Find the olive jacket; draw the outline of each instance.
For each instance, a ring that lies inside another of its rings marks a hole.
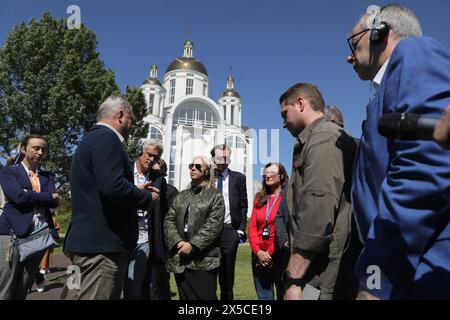
[[[176,196],[170,209],[165,218],[164,232],[168,255],[166,265],[169,272],[178,273],[183,273],[186,268],[194,270],[212,270],[219,267],[220,263],[220,247],[219,236],[222,230],[223,226],[225,208],[224,201],[222,194],[213,189],[207,189],[199,186],[184,190]],[[182,240],[187,241],[193,246],[193,251],[187,256],[180,256],[177,252],[177,244]]]

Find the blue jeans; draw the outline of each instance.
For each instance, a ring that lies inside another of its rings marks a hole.
[[[274,300],[274,285],[276,288],[277,296],[277,300],[283,300],[284,292],[284,286],[282,282],[282,275],[287,265],[286,258],[284,253],[278,253],[272,257],[273,259],[273,268],[264,268],[257,266],[258,258],[252,254],[252,266],[253,276],[256,292],[259,300]]]
[[[126,276],[124,287],[124,298],[128,300],[149,299],[150,293],[150,274],[148,266],[149,255],[150,251],[148,242],[144,243],[138,244],[132,253],[128,267],[127,278]]]

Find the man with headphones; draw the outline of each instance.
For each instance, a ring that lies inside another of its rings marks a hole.
[[[347,59],[362,81],[370,80],[372,92],[367,109],[367,118],[364,124],[358,155],[354,168],[352,191],[352,201],[360,238],[365,245],[355,268],[360,288],[359,299],[450,299],[450,228],[449,224],[450,216],[450,152],[444,151],[434,141],[403,141],[385,138],[378,131],[378,120],[383,114],[408,112],[440,118],[450,101],[450,54],[443,46],[433,39],[422,36],[420,24],[414,13],[404,6],[391,4],[382,8],[370,6],[348,38],[351,54]]]

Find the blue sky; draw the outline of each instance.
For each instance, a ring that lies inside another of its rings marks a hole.
[[[256,129],[280,129],[280,160],[290,171],[293,139],[287,131],[282,129],[278,103],[278,97],[290,86],[298,82],[308,82],[316,84],[321,91],[327,104],[335,104],[343,111],[347,130],[359,138],[369,92],[369,83],[360,81],[346,61],[349,50],[346,40],[347,33],[370,4],[384,5],[388,3],[362,0],[346,1],[317,0],[313,1],[293,0],[193,0],[189,1],[175,0],[83,1],[45,0],[33,1],[13,0],[0,0],[0,40],[2,44],[14,25],[41,16],[44,11],[50,11],[53,16],[67,19],[66,8],[73,3],[81,7],[81,21],[97,33],[99,55],[106,65],[115,72],[117,82],[122,90],[128,85],[138,86],[147,78],[151,64],[155,63],[160,67],[159,75],[161,79],[168,65],[176,58],[182,55],[184,41],[189,38],[195,43],[194,56],[202,62],[208,70],[210,82],[210,94],[215,101],[225,87],[229,66],[233,66],[232,73],[235,79],[235,88],[240,94],[243,101],[242,123]],[[450,18],[450,0],[412,0],[399,2],[411,8],[419,17],[425,35],[435,38],[450,49]],[[255,169],[255,179],[259,179],[260,162]]]

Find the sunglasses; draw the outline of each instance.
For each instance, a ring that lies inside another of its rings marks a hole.
[[[193,167],[195,167],[197,171],[201,172],[203,171],[202,168],[201,164],[196,164],[193,163],[189,164],[189,170],[192,170]]]

